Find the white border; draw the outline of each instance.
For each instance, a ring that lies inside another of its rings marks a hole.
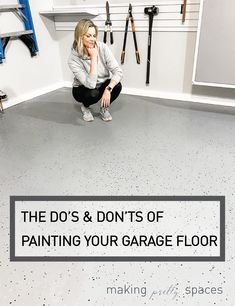
[[[195,50],[194,59],[193,71],[192,82],[194,84],[196,84],[195,75],[196,77],[196,69],[198,57],[198,51],[200,36],[201,32],[201,28],[202,16],[204,0],[201,0],[199,11],[198,27],[197,34]]]
[[[193,85],[209,86],[215,87],[226,88],[231,88],[231,89],[235,88],[235,85],[226,84],[214,83],[203,82],[193,81]]]
[[[124,94],[138,96],[157,98],[163,99],[170,100],[174,101],[177,107],[177,103],[182,102],[201,104],[211,105],[222,106],[235,107],[235,103],[234,99],[225,99],[216,97],[200,96],[190,94],[182,93],[184,94],[179,93],[171,92],[173,93],[157,91],[145,89],[129,88],[124,87],[122,90],[123,95]]]

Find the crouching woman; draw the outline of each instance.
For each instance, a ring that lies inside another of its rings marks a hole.
[[[100,102],[100,112],[101,118],[105,121],[111,121],[112,119],[109,108],[111,103],[119,96],[122,86],[120,82],[122,78],[122,71],[109,48],[106,44],[97,41],[98,29],[96,25],[89,19],[82,19],[76,26],[74,34],[74,40],[70,56],[68,62],[70,68],[74,75],[74,81],[72,91],[73,96],[77,102],[81,102],[81,109],[84,121],[93,121],[94,118],[90,109],[90,105]]]

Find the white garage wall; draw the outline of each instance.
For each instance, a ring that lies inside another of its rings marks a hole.
[[[192,76],[194,52],[196,39],[196,32],[153,32],[152,56],[150,86],[145,86],[147,49],[147,32],[138,32],[137,37],[141,58],[141,65],[137,65],[135,59],[132,33],[128,33],[127,48],[125,63],[122,67],[124,72],[123,87],[124,85],[123,93],[138,94],[146,96],[161,97],[183,100],[235,106],[235,90],[209,87],[192,86],[191,82]],[[6,107],[60,87],[67,86],[71,86],[73,77],[67,65],[67,61],[73,39],[73,31],[55,31],[54,23],[51,19],[39,16],[39,11],[51,10],[53,6],[63,5],[92,4],[101,2],[97,0],[83,0],[85,1],[72,0],[68,1],[64,0],[30,0],[30,4],[40,51],[37,57],[31,58],[28,50],[24,44],[17,40],[10,43],[7,48],[6,53],[6,59],[4,63],[0,65],[0,88],[8,93],[9,97],[8,101],[4,102]],[[13,14],[1,13],[0,17],[1,33],[12,30],[18,29],[22,25]],[[123,41],[123,33],[119,32],[114,33],[115,44],[111,48],[119,62]],[[15,3],[18,1],[0,0],[0,4]],[[120,1],[114,0],[110,3],[121,2],[126,3],[126,1]],[[102,40],[103,33],[100,33],[100,39]]]
[[[5,107],[7,107],[47,92],[57,88],[63,86],[63,76],[60,61],[60,54],[53,21],[47,20],[45,23],[40,16],[38,11],[51,9],[52,5],[52,0],[29,0],[39,48],[39,52],[38,56],[31,58],[28,48],[19,40],[16,40],[9,42],[5,53],[6,58],[3,64],[0,64],[0,89],[4,90],[9,95],[9,100],[4,102]],[[1,33],[11,32],[12,31],[23,30],[23,25],[13,13],[3,12],[5,13],[0,13],[0,25]],[[0,5],[17,3],[18,1],[0,0]]]
[[[132,33],[128,33],[127,47],[127,51],[125,63],[122,67],[124,72],[124,78],[123,82],[124,88],[123,92],[133,94],[138,94],[146,96],[161,97],[183,100],[194,102],[209,103],[235,106],[235,90],[231,89],[204,87],[192,85],[192,76],[195,46],[196,42],[196,32],[154,32],[152,42],[152,52],[151,69],[150,86],[145,86],[146,70],[147,48],[147,33],[143,32],[138,32],[137,37],[141,58],[141,65],[137,65],[135,59]],[[73,39],[73,31],[57,31],[57,35],[61,54],[61,62],[64,78],[68,85],[71,85],[72,75],[67,66],[67,59]],[[101,1],[89,0],[80,1],[78,0],[54,0],[54,6],[73,5],[101,4]],[[118,32],[114,33],[115,44],[111,48],[119,62],[123,41],[123,37],[124,33]],[[108,3],[128,3],[124,0],[113,0]],[[100,39],[101,41],[104,33],[100,33]],[[143,1],[137,0],[135,3]],[[149,5],[154,4],[151,1]],[[126,25],[124,21],[123,27]]]
[[[174,94],[189,93],[191,89],[191,80],[192,68],[193,48],[188,45],[194,45],[195,41],[195,33],[187,33],[183,32],[179,33],[163,32],[153,32],[153,38],[151,62],[151,68],[150,85],[145,86],[146,74],[147,48],[147,37],[146,33],[137,33],[138,44],[140,52],[141,62],[140,66],[136,62],[134,44],[133,42],[132,33],[129,33],[127,41],[125,63],[121,66],[124,73],[123,85],[129,89],[143,90],[151,92],[156,91],[164,93]],[[73,39],[73,34],[69,32],[63,32],[59,31],[57,35],[59,39],[59,43],[62,56],[62,67],[65,80],[70,82],[72,76],[67,66],[66,56],[67,58],[68,56]],[[123,41],[123,33],[115,32],[114,35],[115,44],[110,47],[120,64],[120,57]],[[100,33],[99,39],[102,41],[103,33]]]

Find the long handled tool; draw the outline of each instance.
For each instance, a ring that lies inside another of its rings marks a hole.
[[[110,19],[110,17],[109,4],[107,0],[106,3],[106,16],[105,27],[103,41],[105,44],[107,41],[107,34],[109,31],[110,35],[110,43],[112,44],[114,43],[113,36],[112,27],[112,23]]]
[[[132,6],[133,5],[129,4],[128,14],[126,18],[125,34],[124,35],[123,47],[121,55],[121,64],[123,64],[124,63],[125,55],[126,42],[127,38],[128,30],[129,20],[131,20],[131,24],[135,49],[136,60],[139,65],[140,63],[140,58],[138,49],[137,44],[136,34],[135,29],[134,19],[132,13]]]
[[[148,15],[149,17],[149,23],[148,40],[148,47],[147,64],[147,69],[146,80],[146,84],[149,84],[150,69],[151,51],[152,32],[153,18],[156,14],[157,16],[159,12],[159,8],[153,5],[152,7],[148,7],[144,8],[144,13]]]
[[[187,4],[187,0],[184,0],[184,3],[182,5],[182,23],[184,23],[186,18],[186,14]]]

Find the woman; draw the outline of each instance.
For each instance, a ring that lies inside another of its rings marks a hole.
[[[110,50],[106,44],[97,41],[98,28],[90,19],[83,19],[76,25],[74,36],[74,40],[70,56],[68,62],[70,68],[75,76],[72,90],[73,96],[77,101],[82,103],[81,108],[83,115],[83,119],[86,121],[93,121],[94,118],[89,108],[89,106],[100,101],[100,111],[101,117],[104,121],[108,121],[112,120],[112,116],[110,115],[109,108],[110,104],[117,98],[121,91],[122,87],[120,82],[122,78],[122,71]]]

